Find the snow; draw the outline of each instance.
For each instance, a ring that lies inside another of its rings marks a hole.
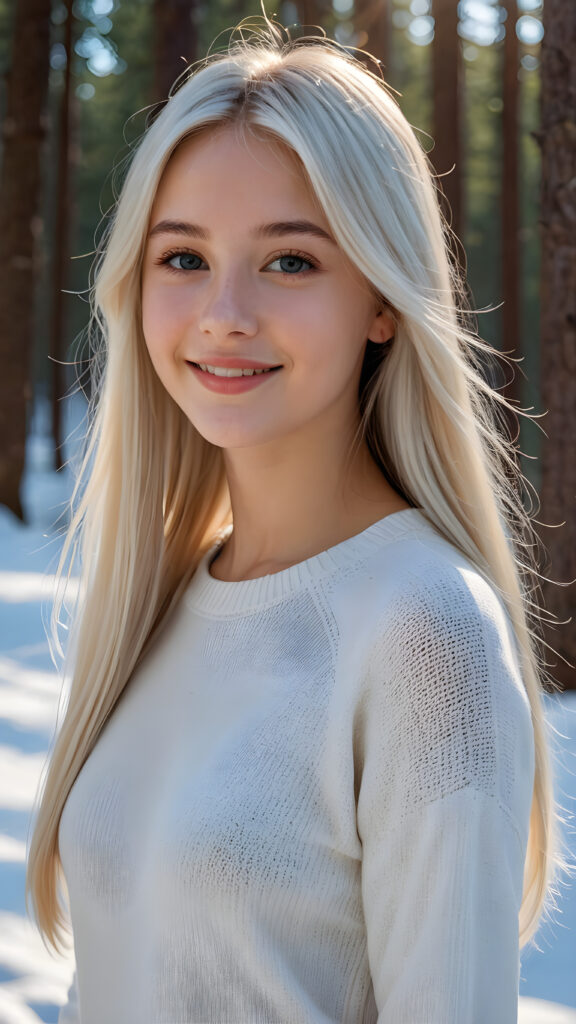
[[[0,505],[0,1024],[49,1024],[57,1020],[59,1006],[64,1003],[73,968],[73,952],[59,958],[49,953],[25,910],[24,895],[26,852],[32,810],[56,727],[62,685],[51,659],[45,631],[55,584],[55,570],[62,541],[60,532],[53,525],[71,489],[72,473],[70,468],[54,473],[50,446],[46,438],[46,407],[39,404],[32,424],[22,498],[30,520],[25,527]],[[552,920],[543,924],[536,939],[540,950],[531,949],[522,957],[520,1024],[576,1024],[576,883],[562,886]],[[576,864],[576,831],[573,826],[576,766],[576,692],[547,699],[548,713],[558,751],[557,789],[566,820],[564,831],[570,860]],[[84,410],[79,397],[65,406],[67,431],[78,437]],[[69,451],[73,457],[76,444],[72,444]]]

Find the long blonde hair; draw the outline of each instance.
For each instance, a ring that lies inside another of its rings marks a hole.
[[[530,561],[532,537],[529,517],[523,506],[516,456],[499,423],[506,402],[486,381],[481,365],[490,348],[462,325],[459,285],[430,167],[414,134],[382,80],[335,43],[321,38],[291,41],[277,25],[266,23],[232,37],[227,53],[210,55],[182,80],[144,135],[134,155],[97,268],[93,308],[106,350],[86,456],[73,504],[73,516],[62,562],[64,575],[78,547],[81,552],[81,596],[71,644],[74,664],[67,708],[50,760],[29,853],[27,888],[41,933],[58,951],[66,924],[59,890],[62,874],[57,837],[61,813],[72,786],[143,653],[190,578],[203,553],[232,518],[221,451],[203,439],[164,390],[152,368],[142,334],[139,274],[152,204],[164,169],[176,146],[192,134],[223,123],[269,134],[296,152],[338,242],[377,293],[394,311],[397,332],[385,359],[369,367],[367,352],[360,399],[363,435],[383,473],[490,580],[505,602],[515,631],[534,727],[536,766],[520,928],[521,944],[533,935],[547,897],[558,857],[556,817],[543,709],[537,604]]]

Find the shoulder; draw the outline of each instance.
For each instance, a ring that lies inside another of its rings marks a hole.
[[[503,601],[494,587],[467,557],[424,521],[422,526],[378,550],[366,568],[367,583],[371,593],[369,616],[371,627],[369,649],[373,656],[387,652],[389,658],[395,657],[424,659],[430,668],[435,663],[449,662],[452,655],[461,656],[466,653],[478,662],[494,657],[505,661],[517,670],[517,646],[510,620]]]
[[[456,547],[441,536],[419,511],[411,511],[383,521],[376,536],[372,535],[370,548],[344,573],[339,573],[325,596],[336,620],[344,649],[353,651],[360,659],[386,654],[388,661],[394,657],[447,657],[451,649],[467,647],[471,652],[476,644],[487,653],[497,651],[511,661],[515,659],[516,643],[507,612],[494,587]]]
[[[464,788],[494,796],[502,806],[522,807],[529,798],[533,742],[530,707],[522,679],[514,634],[504,605],[494,588],[456,548],[431,529],[395,544],[393,552],[382,549],[369,567],[374,579],[374,604],[366,646],[362,688],[356,720],[356,738],[361,759],[385,766],[388,780],[401,779],[407,801],[431,801]]]

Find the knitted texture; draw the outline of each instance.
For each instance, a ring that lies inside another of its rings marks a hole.
[[[223,583],[208,572],[217,545],[204,557],[185,596],[130,682],[70,792],[60,824],[60,848],[69,895],[77,972],[59,1024],[489,1024],[516,1022],[519,975],[518,921],[534,770],[532,719],[518,669],[514,638],[503,605],[490,586],[458,551],[438,535],[418,509],[390,515],[353,538],[281,572],[253,580]]]

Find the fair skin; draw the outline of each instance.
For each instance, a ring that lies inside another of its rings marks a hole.
[[[153,365],[164,386],[203,437],[223,450],[235,528],[210,572],[224,580],[248,579],[279,571],[360,532],[384,516],[408,507],[382,476],[363,441],[348,453],[359,423],[358,387],[366,340],[383,343],[393,336],[393,319],[334,240],[327,221],[310,190],[296,157],[281,143],[257,135],[242,140],[232,127],[220,128],[181,143],[164,172],[153,207],[142,272],[143,333]],[[198,365],[237,367],[241,361],[255,361],[268,371],[227,385]],[[329,237],[321,237],[311,228],[296,230],[293,223],[307,221]],[[277,225],[264,234],[262,225]]]

